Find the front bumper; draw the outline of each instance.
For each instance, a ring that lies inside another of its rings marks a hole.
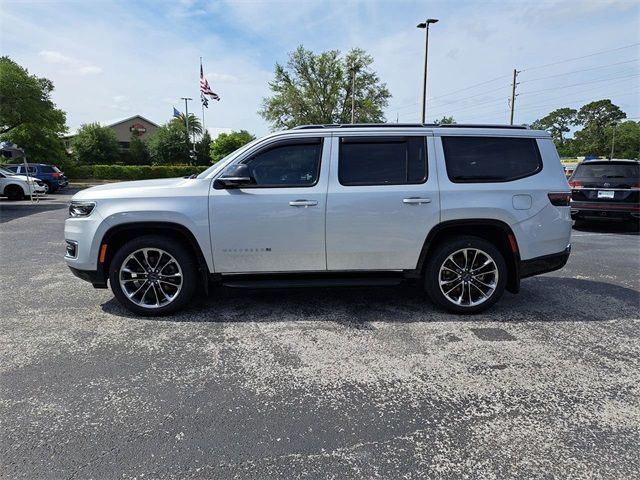
[[[69,266],[70,270],[75,276],[92,284],[94,288],[107,289],[107,281],[101,267],[96,271],[82,270],[74,268]]]
[[[571,244],[569,244],[564,251],[557,253],[520,261],[519,270],[519,276],[521,279],[557,270],[563,268],[566,264],[570,255],[571,249]]]

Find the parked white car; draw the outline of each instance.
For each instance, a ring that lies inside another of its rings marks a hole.
[[[46,193],[46,188],[44,184],[41,180],[35,178],[22,175],[18,175],[4,168],[0,168],[0,196],[4,196],[11,200],[20,200],[25,197],[29,197]]]
[[[550,134],[519,127],[445,125],[317,125],[272,134],[248,144],[194,178],[166,179],[120,183],[89,188],[73,196],[65,226],[66,262],[76,275],[103,289],[109,284],[120,303],[137,314],[159,315],[175,311],[187,304],[198,286],[206,292],[210,281],[233,287],[287,287],[317,285],[383,285],[411,279],[422,281],[434,304],[456,313],[476,313],[492,306],[506,290],[518,292],[522,278],[561,268],[570,256],[570,191]]]

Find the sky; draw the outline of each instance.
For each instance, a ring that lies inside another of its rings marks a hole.
[[[214,134],[244,129],[261,136],[271,128],[258,114],[263,98],[269,95],[275,63],[285,64],[289,53],[300,45],[317,52],[336,49],[343,52],[361,46],[374,57],[373,67],[393,95],[385,112],[388,122],[420,122],[425,31],[415,26],[429,17],[440,21],[430,27],[427,122],[452,115],[458,123],[508,123],[513,69],[519,70],[514,123],[529,123],[560,107],[578,108],[592,100],[609,98],[632,118],[640,121],[640,0],[467,0],[447,1],[357,0],[323,1],[301,0],[146,0],[0,0],[0,54],[9,56],[33,74],[51,79],[56,87],[52,98],[67,114],[67,124],[71,130],[87,122],[104,122],[139,114],[161,125],[171,118],[172,107],[185,110],[180,97],[193,97],[188,109],[201,116],[199,97],[199,60],[202,56],[205,74],[221,102],[212,101],[205,113],[205,125]]]

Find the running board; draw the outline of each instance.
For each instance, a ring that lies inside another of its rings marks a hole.
[[[221,285],[231,288],[260,289],[267,288],[294,288],[317,287],[343,287],[366,286],[390,286],[399,285],[404,279],[400,276],[375,276],[353,277],[292,277],[288,278],[282,277],[273,277],[257,278],[253,275],[252,278],[233,278],[236,276],[225,277],[224,275],[221,280]]]

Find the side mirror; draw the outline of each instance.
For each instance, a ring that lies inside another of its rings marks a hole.
[[[213,185],[215,189],[224,189],[241,188],[242,186],[255,184],[255,180],[251,175],[249,167],[245,164],[236,164],[228,167],[221,176],[215,180]]]

